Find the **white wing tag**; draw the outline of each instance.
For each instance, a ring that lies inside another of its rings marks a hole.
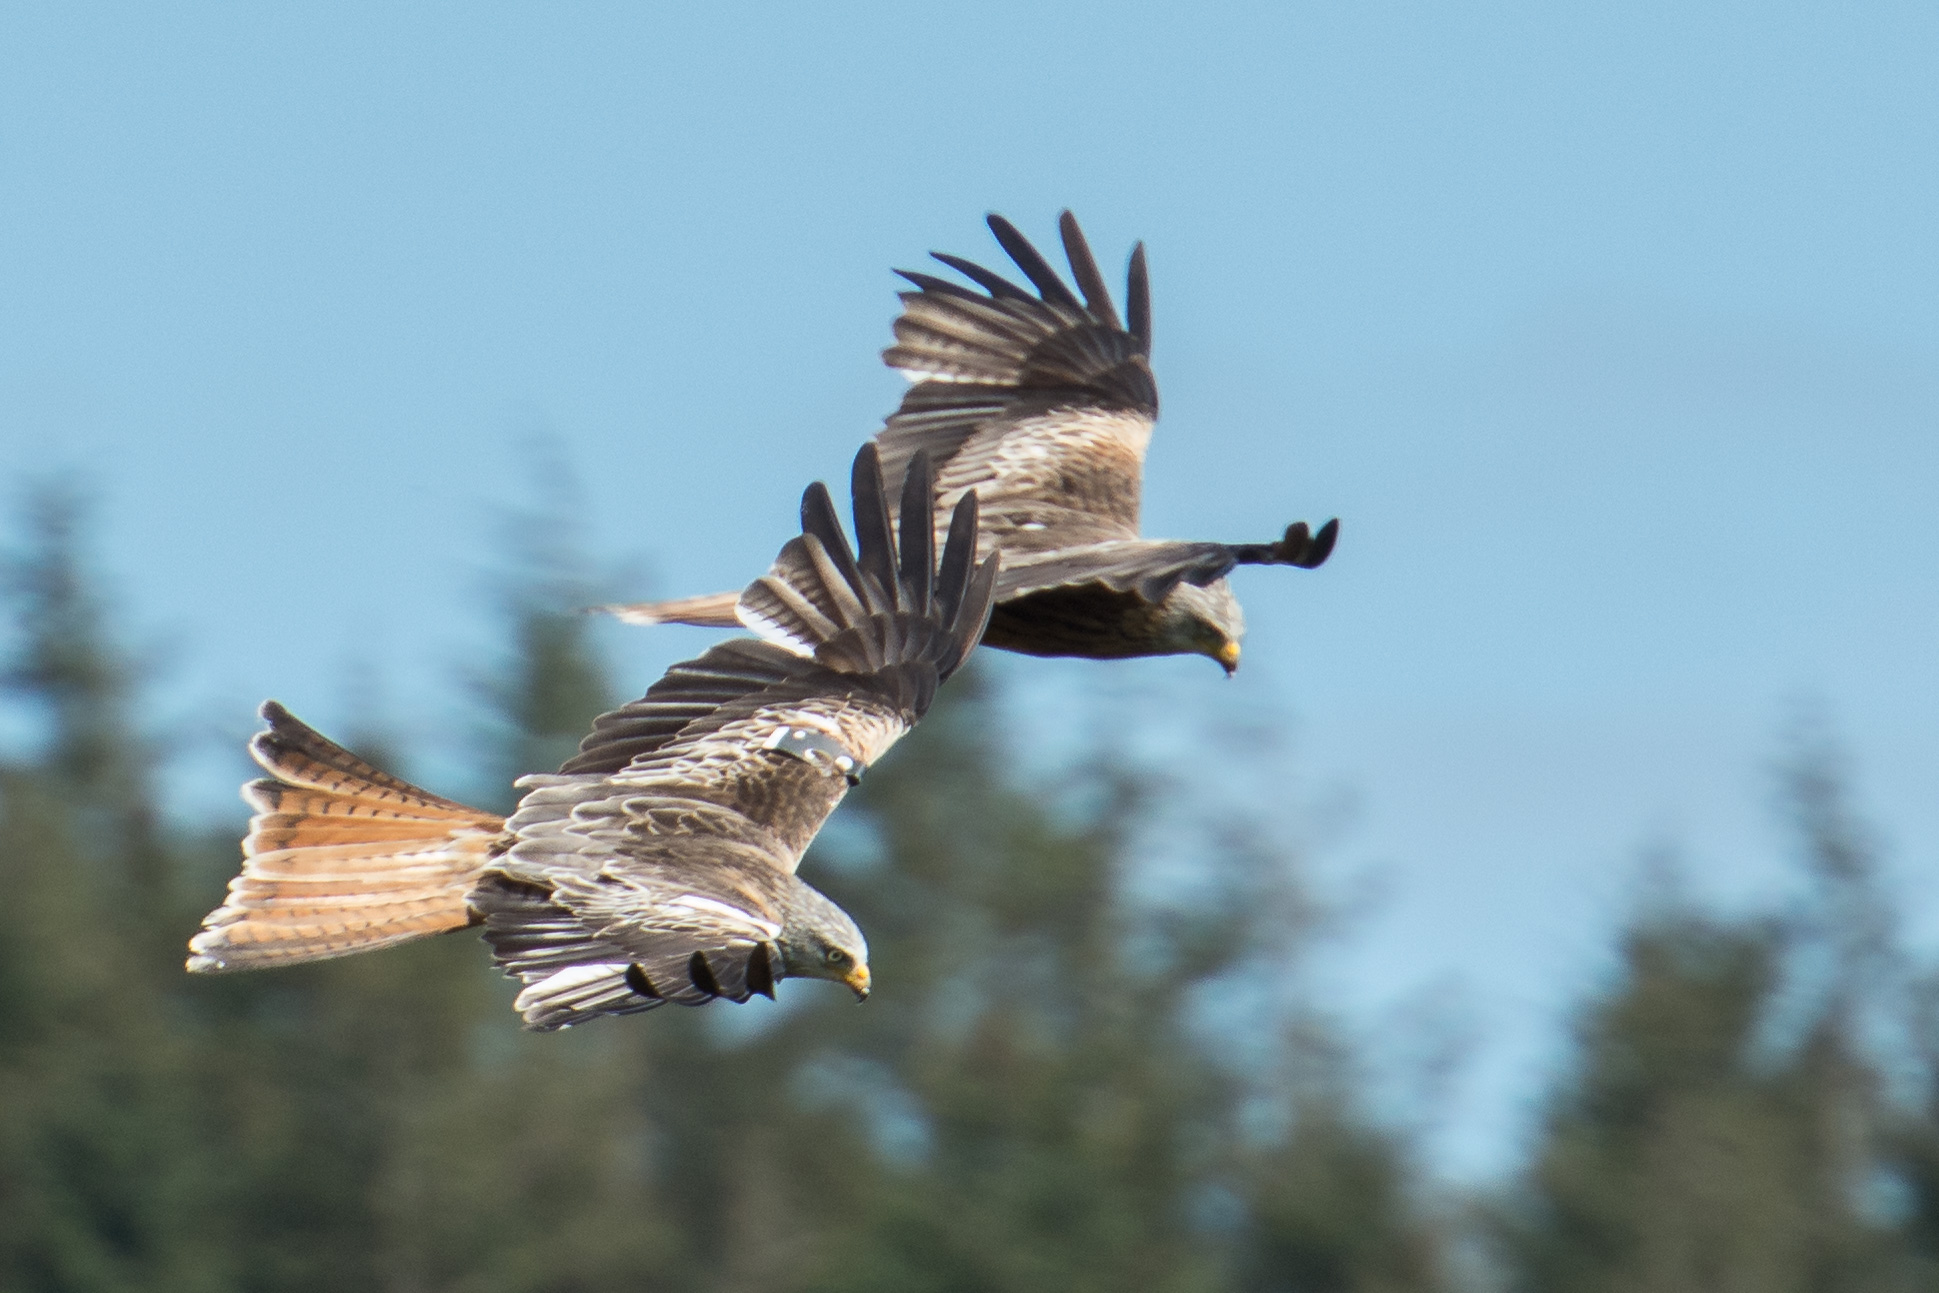
[[[851,786],[857,785],[866,766],[832,736],[812,728],[784,726],[777,728],[759,748],[785,752],[818,767],[825,759],[827,764],[842,775]]]

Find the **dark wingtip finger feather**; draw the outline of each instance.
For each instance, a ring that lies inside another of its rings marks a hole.
[[[941,263],[955,270],[984,288],[995,298],[1026,301],[1034,300],[1030,293],[1002,276],[972,261],[948,253],[932,252],[932,256]]]
[[[1130,260],[1127,278],[1127,312],[1129,332],[1142,343],[1143,353],[1149,355],[1152,337],[1150,289],[1144,244],[1140,242],[1134,245]]]
[[[804,534],[815,537],[849,583],[858,589],[862,587],[859,568],[826,486],[817,480],[804,493],[802,504],[802,529]]]
[[[903,589],[909,600],[908,610],[919,616],[928,616],[931,611],[934,573],[934,477],[928,452],[920,449],[912,458],[904,479],[900,510],[900,564]]]
[[[851,496],[855,522],[858,566],[865,577],[862,590],[872,609],[880,613],[892,609],[896,585],[893,533],[876,447],[872,442],[864,444],[854,461],[851,479]],[[866,586],[872,581],[876,586],[871,589]]]
[[[958,620],[973,567],[978,532],[979,504],[977,493],[970,491],[963,495],[953,512],[938,572],[936,598],[939,618],[953,629]]]
[[[1085,303],[1089,312],[1115,329],[1122,328],[1107,286],[1079,225],[1072,212],[1064,210],[1059,217],[1059,230],[1073,275],[1085,297]]]
[[[1000,565],[1000,555],[992,554],[978,568],[965,594],[952,634],[954,644],[950,657],[938,667],[939,679],[946,679],[957,670],[983,637],[992,612]]]
[[[1038,289],[1040,295],[1046,302],[1064,307],[1074,312],[1083,313],[1082,305],[1056,272],[1021,232],[1002,216],[991,213],[986,217],[989,227],[1005,251]]]

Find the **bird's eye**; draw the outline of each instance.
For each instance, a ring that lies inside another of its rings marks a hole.
[[[839,965],[847,962],[849,958],[846,952],[837,948],[829,948],[825,954],[825,961],[831,965]]]

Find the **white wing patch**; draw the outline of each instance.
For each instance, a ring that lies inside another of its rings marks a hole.
[[[749,753],[772,751],[791,730],[805,728],[831,739],[866,769],[884,754],[908,729],[903,717],[876,704],[856,703],[844,697],[798,701],[786,705],[767,706],[699,738],[615,774],[612,781],[628,785],[662,785],[700,786],[745,775]],[[826,765],[832,775],[840,770]]]
[[[615,974],[623,974],[628,965],[624,962],[610,963],[602,962],[571,965],[536,980],[525,989],[526,993],[550,994],[585,985]]]
[[[744,601],[736,605],[737,617],[743,625],[762,639],[803,657],[813,657],[815,644],[793,634],[772,619],[748,607]]]
[[[596,1008],[595,1002],[611,1004],[638,996],[625,985],[624,976],[629,964],[625,962],[601,962],[570,965],[527,983],[515,998],[514,1008],[522,1013],[545,1008],[570,1009],[581,1006]]]
[[[734,922],[759,931],[763,939],[772,940],[778,937],[781,931],[780,926],[757,917],[746,911],[703,895],[687,894],[665,901],[664,906],[685,908],[693,912],[725,918]]]
[[[938,382],[962,384],[999,385],[1015,386],[1017,382],[1013,379],[1007,382],[1001,381],[989,375],[975,375],[962,373],[935,371],[916,368],[897,368],[911,385],[927,382]]]

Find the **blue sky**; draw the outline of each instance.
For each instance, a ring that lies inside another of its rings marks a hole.
[[[273,693],[327,726],[350,712],[360,662],[380,662],[386,710],[428,744],[450,726],[450,672],[484,636],[479,580],[497,508],[529,496],[530,438],[552,436],[576,469],[587,541],[638,576],[626,592],[674,594],[742,583],[784,538],[803,481],[836,476],[901,388],[876,362],[894,306],[889,270],[936,248],[993,258],[981,213],[1000,209],[1041,239],[1071,205],[1107,264],[1148,242],[1165,417],[1149,459],[1149,532],[1259,540],[1295,517],[1343,517],[1342,547],[1324,572],[1242,571],[1251,632],[1236,683],[1202,661],[1016,666],[1018,685],[1164,728],[1179,712],[1251,712],[1293,731],[1302,797],[1356,805],[1313,863],[1324,885],[1379,894],[1331,956],[1341,1007],[1378,1034],[1425,996],[1455,1003],[1476,1041],[1433,1144],[1449,1171],[1486,1174],[1508,1159],[1571,999],[1597,980],[1645,850],[1674,843],[1701,892],[1752,902],[1785,884],[1765,770],[1793,705],[1818,704],[1843,734],[1924,946],[1939,951],[1939,546],[1930,520],[1939,467],[1939,12],[1926,5],[437,5],[76,5],[8,5],[0,24],[0,430],[9,477],[71,467],[101,495],[104,551],[134,633],[169,645],[171,704],[234,716]],[[674,632],[612,639],[639,683],[704,639]]]

